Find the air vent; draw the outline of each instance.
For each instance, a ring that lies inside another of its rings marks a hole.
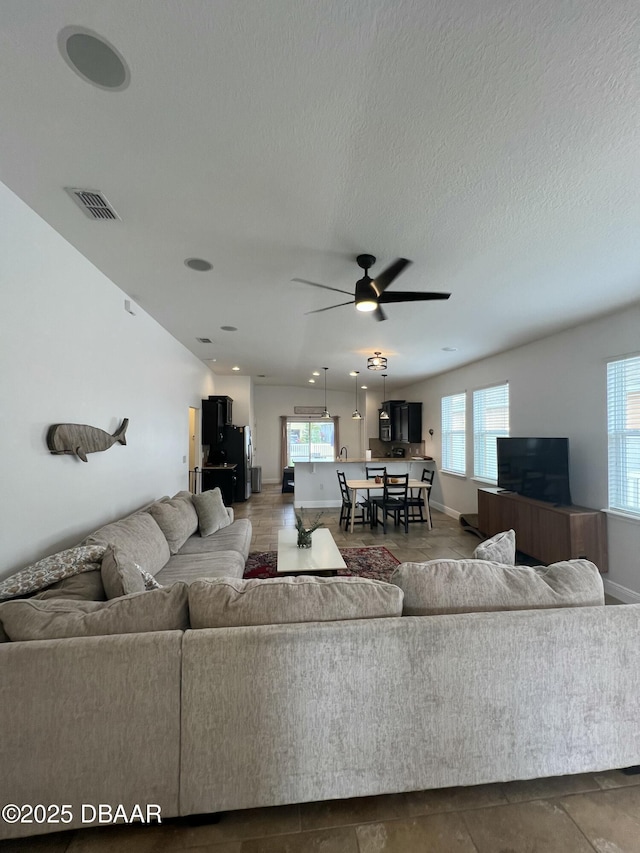
[[[211,344],[212,340],[208,338],[204,337],[197,337],[196,340],[204,344]]]
[[[65,188],[70,196],[89,218],[96,220],[119,220],[120,218],[105,197],[100,191],[75,188]]]

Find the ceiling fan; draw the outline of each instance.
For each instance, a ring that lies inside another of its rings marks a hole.
[[[319,313],[349,304],[355,304],[357,310],[364,312],[374,312],[374,317],[379,321],[387,320],[387,317],[380,305],[387,304],[416,301],[443,300],[450,298],[450,293],[428,292],[386,292],[389,286],[404,270],[412,262],[403,258],[399,258],[373,280],[367,272],[376,262],[375,256],[368,254],[361,254],[356,257],[356,262],[364,271],[364,276],[356,282],[355,298],[346,302],[309,312],[307,314]],[[294,278],[293,281],[324,289],[351,295],[348,291],[301,279]]]

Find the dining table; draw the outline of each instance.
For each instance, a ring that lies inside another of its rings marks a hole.
[[[355,512],[358,492],[366,492],[368,497],[371,491],[383,491],[384,485],[382,482],[378,483],[373,479],[346,480],[346,485],[350,492],[351,502],[351,508],[349,529],[352,534],[354,529]],[[409,479],[408,484],[409,490],[414,489],[422,491],[424,508],[425,522],[430,530],[432,528],[432,522],[428,498],[431,487],[431,483],[415,479]]]

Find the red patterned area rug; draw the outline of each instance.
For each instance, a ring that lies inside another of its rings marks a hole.
[[[386,547],[374,546],[370,547],[350,548],[339,549],[341,554],[347,566],[347,570],[339,570],[337,575],[346,576],[357,576],[377,580],[388,581],[399,562]],[[244,578],[269,578],[276,577],[277,551],[272,551],[250,553],[245,565]]]

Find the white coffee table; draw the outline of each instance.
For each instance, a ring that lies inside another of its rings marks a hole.
[[[318,528],[312,534],[312,548],[297,548],[297,530],[292,527],[278,531],[277,568],[277,574],[294,574],[335,575],[339,569],[346,569],[346,565],[337,547],[330,531],[324,528]]]

